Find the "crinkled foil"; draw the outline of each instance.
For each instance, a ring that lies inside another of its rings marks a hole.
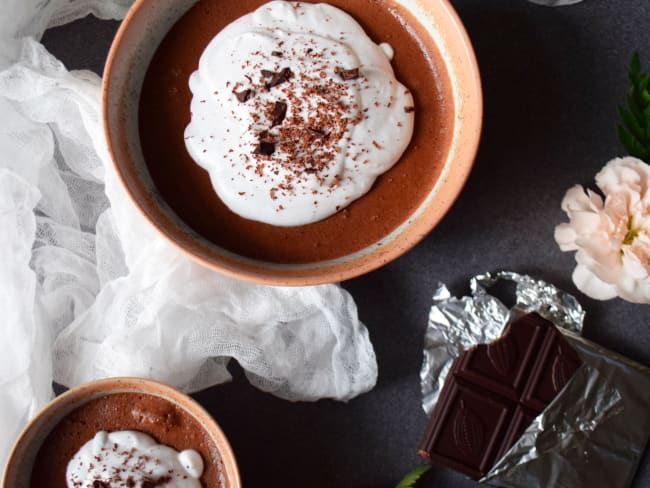
[[[650,434],[650,369],[605,349],[580,337],[584,315],[583,309],[574,297],[545,282],[523,275],[505,272],[480,274],[470,281],[471,296],[454,298],[442,283],[435,291],[424,346],[424,358],[421,375],[424,411],[431,414],[453,361],[462,351],[481,343],[491,342],[500,336],[512,313],[501,301],[488,293],[488,289],[500,281],[516,284],[516,303],[512,310],[538,313],[557,325],[582,358],[583,364],[562,392],[533,422],[519,440],[493,467],[481,482],[496,486],[530,488],[562,487],[616,488],[629,486]]]

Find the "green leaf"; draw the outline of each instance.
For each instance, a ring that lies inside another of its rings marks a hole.
[[[624,127],[634,136],[637,140],[642,141],[646,138],[645,130],[639,122],[636,117],[633,116],[631,112],[622,107],[619,107],[619,114],[623,122]]]
[[[638,107],[642,109],[645,105],[646,103],[644,99],[643,95],[639,88],[638,84],[634,86],[633,91],[633,95],[635,102],[637,106]]]
[[[432,465],[423,465],[417,467],[407,474],[398,484],[395,488],[412,488],[415,484],[425,473],[431,469]]]
[[[631,112],[636,118],[640,124],[645,124],[645,119],[642,109],[640,108],[638,103],[635,97],[635,90],[632,88],[627,98],[628,106]]]
[[[648,90],[650,83],[650,75],[641,71],[640,57],[635,51],[631,58],[628,76],[630,84],[627,97],[627,108],[619,107],[619,115],[622,122],[617,128],[617,132],[620,142],[631,155],[649,162],[650,158],[650,94]]]
[[[642,100],[646,105],[650,100],[650,93],[648,93],[648,84],[650,80],[650,76],[644,73],[640,78],[637,88]]]
[[[647,149],[628,132],[622,126],[618,126],[618,130],[617,130],[619,139],[623,145],[630,155],[643,160],[646,160],[647,153]]]
[[[644,117],[646,126],[647,125],[650,125],[650,102],[645,108],[643,112]]]

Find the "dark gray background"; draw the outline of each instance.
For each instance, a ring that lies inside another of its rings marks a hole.
[[[438,280],[448,284],[456,295],[467,294],[467,279],[480,272],[508,269],[545,279],[576,295],[587,311],[585,336],[650,366],[650,305],[633,305],[618,299],[605,302],[590,300],[575,289],[570,278],[574,263],[573,255],[560,252],[553,239],[554,226],[565,219],[559,205],[566,189],[576,183],[593,186],[593,175],[611,158],[625,153],[615,137],[616,109],[626,95],[626,72],[631,52],[639,50],[645,69],[650,70],[650,2],[646,0],[588,0],[571,7],[546,8],[518,0],[457,0],[453,2],[474,44],[483,80],[485,108],[482,144],[467,185],[449,213],[424,241],[397,261],[365,276],[342,284],[357,300],[360,316],[369,329],[379,363],[379,380],[374,390],[346,404],[329,401],[293,404],[251,388],[237,366],[233,365],[234,382],[194,395],[215,416],[232,443],[246,487],[393,487],[404,473],[422,462],[414,453],[427,420],[420,406],[419,371],[431,293]],[[99,73],[118,23],[88,19],[46,32],[44,44],[71,69],[88,68]],[[434,468],[423,479],[418,487],[470,487],[478,485],[449,470]],[[650,457],[646,450],[633,487],[650,487]]]

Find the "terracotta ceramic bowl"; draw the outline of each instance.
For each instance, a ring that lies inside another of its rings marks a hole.
[[[339,281],[357,276],[377,268],[398,257],[415,245],[438,223],[460,193],[473,163],[479,142],[482,120],[482,92],[477,64],[468,36],[448,0],[394,0],[424,27],[427,44],[434,43],[444,60],[450,81],[454,107],[452,135],[440,175],[421,204],[401,225],[378,241],[357,252],[335,259],[304,264],[276,264],[240,256],[217,246],[196,233],[178,217],[157,191],[145,164],[139,139],[138,122],[139,97],[146,70],[157,47],[168,31],[197,0],[137,0],[121,25],[111,49],[104,74],[103,95],[103,115],[108,146],[121,181],[130,197],[143,214],[169,241],[203,265],[232,276],[259,283],[283,285],[303,285]]]
[[[217,447],[223,463],[224,475],[227,481],[227,488],[242,488],[235,457],[225,436],[215,421],[201,406],[188,396],[169,386],[150,380],[135,378],[110,378],[92,382],[76,387],[57,397],[41,410],[23,431],[17,440],[9,456],[2,481],[2,488],[28,488],[30,484],[31,471],[36,456],[43,442],[56,424],[70,412],[93,399],[117,393],[132,392],[156,396],[175,404],[197,421]]]

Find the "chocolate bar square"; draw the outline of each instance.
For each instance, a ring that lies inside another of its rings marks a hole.
[[[420,445],[418,453],[434,462],[461,472],[475,479],[483,477],[498,459],[518,440],[532,421],[557,395],[568,382],[581,364],[580,358],[552,323],[535,314],[528,314],[510,323],[501,338],[489,344],[482,344],[460,354],[453,364]]]

